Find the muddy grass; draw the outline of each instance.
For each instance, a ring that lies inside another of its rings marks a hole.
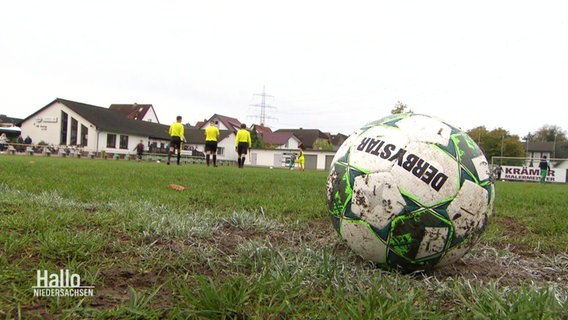
[[[501,286],[513,287],[532,282],[544,286],[551,282],[566,283],[568,276],[566,272],[552,267],[549,259],[527,247],[521,246],[510,246],[502,248],[492,248],[482,242],[470,253],[456,263],[419,275],[425,277],[434,277],[440,281],[450,277],[460,277],[470,281],[483,283],[496,282]],[[305,230],[298,230],[291,233],[282,230],[263,232],[235,227],[227,224],[218,229],[207,241],[217,249],[220,255],[230,256],[235,254],[237,246],[252,240],[268,242],[280,246],[299,246],[303,243],[320,244],[336,242],[335,255],[345,254],[347,247],[337,241],[337,236],[328,220],[312,221]],[[166,269],[160,271],[152,270],[140,270],[135,267],[116,266],[100,270],[100,277],[104,282],[96,285],[96,294],[91,303],[91,307],[101,310],[109,310],[125,304],[132,287],[140,293],[164,284],[171,278],[172,274]],[[196,243],[189,240],[179,241],[156,239],[152,243],[156,251],[182,252],[197,249]],[[171,307],[176,299],[174,292],[165,284],[153,300],[153,307],[159,309]],[[187,272],[195,275],[214,276],[219,277],[219,273],[212,270],[210,265],[193,265]],[[507,224],[507,233],[523,232],[523,226],[510,220]],[[23,307],[23,311],[34,312],[45,307],[44,302],[37,300],[38,305]],[[216,270],[231,270],[230,266],[219,265]],[[506,251],[505,257],[498,252]],[[224,259],[214,262],[222,264]],[[123,241],[129,241],[123,236]]]

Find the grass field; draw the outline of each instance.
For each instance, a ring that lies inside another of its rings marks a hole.
[[[325,190],[326,172],[258,168],[212,167],[197,165],[167,166],[163,163],[0,155],[0,318],[50,318],[151,319],[155,318],[272,319],[568,319],[568,186],[498,182],[495,210],[490,226],[479,244],[458,263],[427,273],[405,275],[381,270],[357,257],[341,242],[333,229],[325,208]],[[50,274],[66,269],[80,276],[81,286],[94,286],[92,297],[36,297],[32,288],[37,282],[37,270],[48,270]],[[167,187],[175,183],[188,188],[181,192]]]

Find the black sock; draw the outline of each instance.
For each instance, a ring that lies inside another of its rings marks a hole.
[[[208,153],[206,156],[206,163],[208,167],[210,163],[210,156]]]
[[[213,160],[213,165],[216,166],[216,162],[217,158],[215,153],[212,158]]]

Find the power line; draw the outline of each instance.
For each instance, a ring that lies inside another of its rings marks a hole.
[[[263,86],[263,90],[262,93],[254,94],[254,96],[260,96],[262,101],[258,104],[251,104],[250,106],[256,107],[260,109],[260,115],[256,116],[259,120],[261,125],[266,125],[266,120],[268,119],[275,120],[275,118],[266,115],[266,109],[275,109],[276,107],[267,104],[266,102],[266,98],[273,98],[275,97],[271,95],[267,95],[265,91],[265,86]]]

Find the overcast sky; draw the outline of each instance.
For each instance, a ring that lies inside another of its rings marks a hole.
[[[245,0],[177,1],[112,0],[84,1],[22,1],[2,1],[0,7],[0,113],[23,119],[58,97],[103,107],[116,103],[141,103],[153,105],[161,123],[170,124],[179,113],[191,125],[216,113],[237,118],[246,124],[259,123],[261,94],[265,87],[267,124],[273,128],[314,128],[329,132],[349,134],[363,124],[387,116],[399,100],[415,112],[433,115],[465,130],[484,125],[490,130],[501,127],[522,137],[546,124],[568,129],[568,4],[564,1],[308,1],[249,1]]]

